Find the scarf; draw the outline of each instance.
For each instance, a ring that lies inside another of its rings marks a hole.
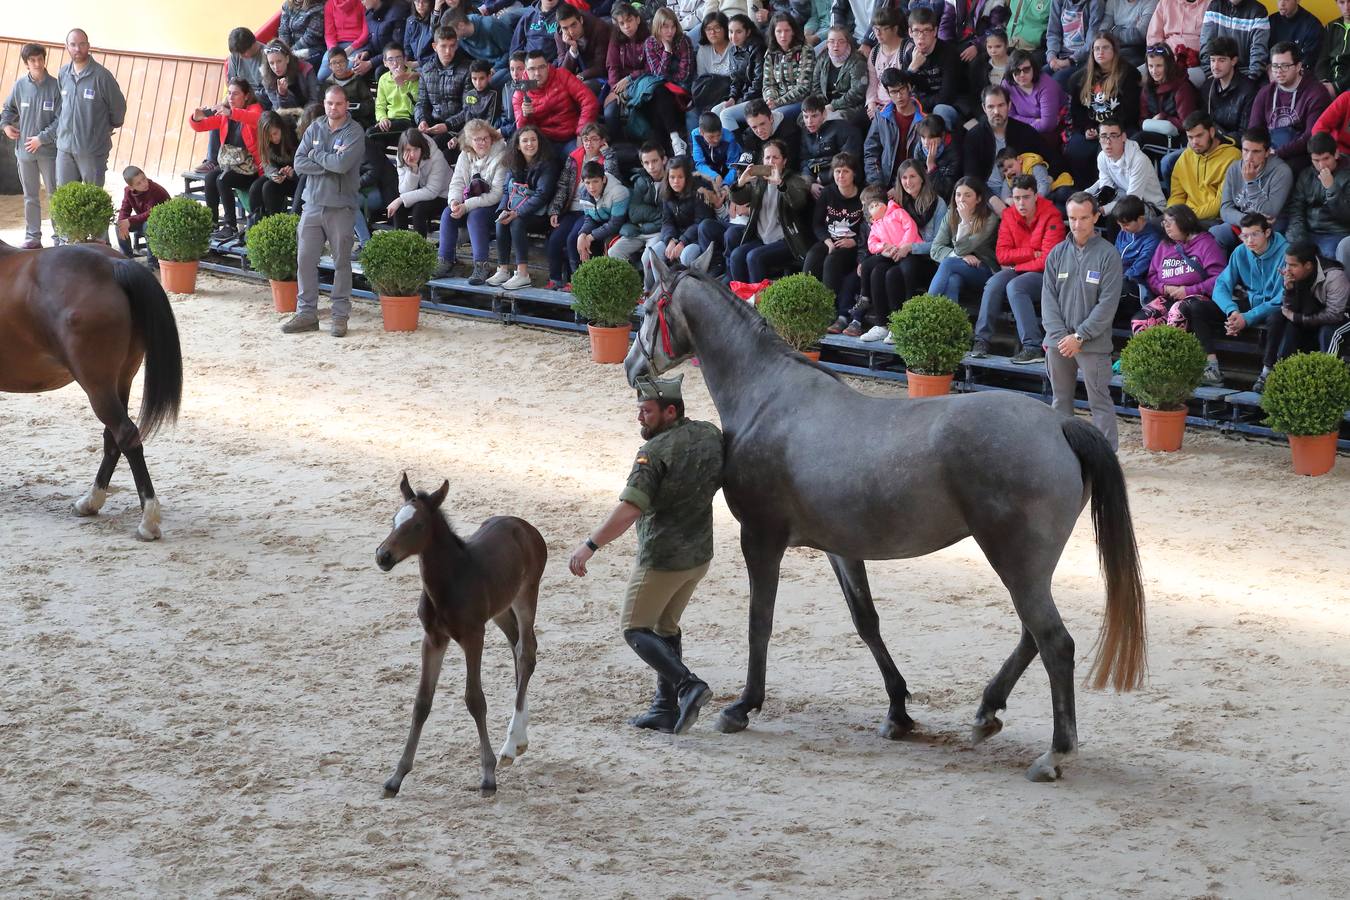
[[[836,57],[834,53],[827,50],[827,54],[832,65],[837,68],[841,68],[855,52],[846,47],[843,52]]]

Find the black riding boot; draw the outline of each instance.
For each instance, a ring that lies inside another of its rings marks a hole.
[[[629,629],[624,632],[624,637],[636,654],[662,677],[676,686],[678,697],[678,715],[673,728],[675,734],[685,734],[696,720],[700,710],[712,696],[707,684],[692,674],[682,662],[680,656],[672,645],[649,629]]]
[[[675,684],[662,675],[658,675],[656,691],[649,710],[630,719],[629,724],[642,728],[650,729],[663,733],[672,733],[678,717],[677,689]],[[658,636],[672,648],[677,658],[682,658],[681,635],[670,637]]]

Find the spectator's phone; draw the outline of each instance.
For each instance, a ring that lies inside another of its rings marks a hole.
[[[528,92],[537,90],[540,86],[537,81],[530,79],[520,82],[519,90],[526,91]]]
[[[747,170],[751,176],[767,177],[772,174],[772,167],[767,165],[751,165]]]

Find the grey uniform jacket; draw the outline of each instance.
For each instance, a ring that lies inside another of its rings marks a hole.
[[[112,147],[111,132],[123,125],[126,112],[126,100],[113,75],[97,62],[90,60],[83,72],[76,72],[73,63],[68,63],[61,68],[58,76],[61,95],[61,107],[56,142],[58,150],[77,155],[99,156],[109,153]]]
[[[1042,292],[1042,316],[1048,346],[1075,332],[1083,339],[1082,352],[1109,354],[1112,350],[1112,324],[1120,298],[1122,283],[1121,258],[1112,244],[1095,235],[1080,249],[1071,236],[1052,249],[1046,259]]]
[[[349,116],[346,123],[335,131],[330,129],[327,118],[321,116],[308,127],[297,150],[293,167],[296,173],[306,175],[303,201],[307,206],[360,208],[360,169],[365,153],[365,131]]]
[[[15,155],[22,160],[38,157],[55,157],[57,124],[61,107],[61,92],[56,78],[49,76],[43,79],[41,84],[34,83],[29,75],[25,73],[15,83],[0,115],[0,126],[16,125],[20,133],[20,140],[16,142]],[[37,154],[28,153],[23,144],[34,135],[43,143]]]

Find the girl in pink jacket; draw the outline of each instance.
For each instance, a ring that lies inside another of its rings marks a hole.
[[[868,254],[863,259],[859,268],[861,298],[844,333],[870,342],[875,341],[893,342],[888,325],[891,312],[900,307],[909,295],[900,261],[909,255],[913,245],[922,241],[917,226],[907,211],[895,201],[887,202],[884,191],[878,186],[868,186],[863,195],[864,212],[869,223],[867,245]],[[864,332],[862,328],[862,314],[870,307],[873,327]]]

